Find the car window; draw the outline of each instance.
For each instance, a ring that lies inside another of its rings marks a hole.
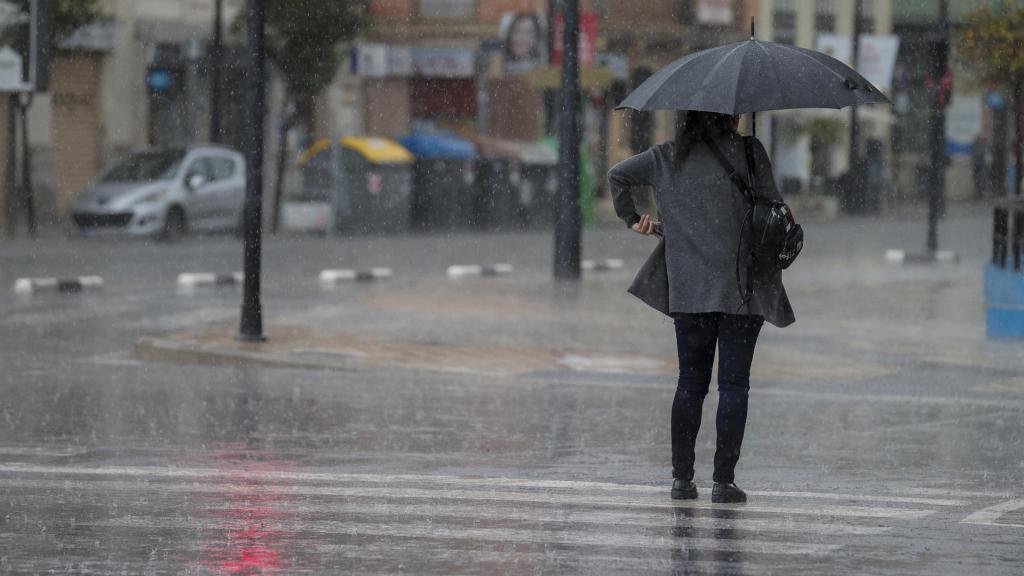
[[[139,182],[170,179],[176,174],[185,153],[179,150],[136,153],[128,156],[106,170],[97,180],[101,183]]]
[[[208,159],[212,174],[213,180],[224,180],[233,176],[236,168],[235,163],[232,159],[224,157],[211,157]]]
[[[194,160],[190,163],[187,171],[186,172],[186,181],[196,174],[203,175],[207,181],[212,181],[212,171],[209,163],[209,159],[205,158],[199,158]]]

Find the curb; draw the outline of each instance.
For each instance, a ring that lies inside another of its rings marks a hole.
[[[339,269],[335,270],[327,269],[321,271],[319,275],[320,284],[331,285],[346,281],[371,281],[387,279],[391,278],[393,274],[391,268],[374,268],[367,270]]]
[[[16,294],[30,295],[37,292],[52,291],[59,293],[78,293],[88,289],[101,289],[104,281],[98,276],[82,276],[75,278],[66,279],[50,278],[18,278],[14,284],[14,290]]]
[[[959,261],[959,256],[956,252],[945,250],[940,250],[933,253],[925,252],[915,253],[904,250],[899,250],[891,249],[886,251],[885,256],[886,260],[893,263],[923,263],[944,262],[955,263]]]
[[[623,259],[613,258],[607,258],[609,259],[593,260],[583,260],[581,263],[581,268],[585,271],[608,271],[622,269],[624,265]]]
[[[470,276],[479,276],[484,277],[508,275],[514,272],[514,267],[510,264],[504,263],[489,265],[453,265],[448,267],[445,274],[450,278],[460,278]]]
[[[244,276],[242,272],[235,272],[226,274],[208,273],[183,273],[178,275],[177,284],[183,288],[193,288],[211,286],[231,286],[243,284]]]

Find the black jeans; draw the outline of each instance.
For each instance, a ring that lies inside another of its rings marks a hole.
[[[734,482],[734,470],[739,457],[746,421],[750,370],[756,342],[764,320],[759,316],[708,313],[704,314],[677,314],[675,320],[679,366],[679,377],[672,410],[672,449],[673,477],[692,481],[694,474],[694,447],[701,421],[703,402],[709,388],[717,343],[720,352],[718,376],[719,400],[716,425],[717,431],[717,444],[714,466],[714,482]]]

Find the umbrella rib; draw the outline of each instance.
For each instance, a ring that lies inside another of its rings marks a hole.
[[[760,42],[756,42],[757,47],[768,56],[767,60],[768,60],[771,73],[775,80],[776,86],[782,86],[778,72],[776,68],[775,63],[770,57],[767,50]]]
[[[801,57],[812,62],[827,71],[841,81],[845,81],[847,79],[818,60],[810,56],[801,50],[785,44],[778,44],[778,46],[795,53]],[[861,103],[865,102],[864,97],[855,90],[851,90],[853,94]]]
[[[701,90],[710,85],[713,77],[726,61],[734,54],[743,47],[745,43],[739,43],[732,49],[726,55],[719,59],[710,72],[706,75],[704,80],[701,84]],[[735,87],[734,89],[733,98],[735,104]],[[738,86],[734,81],[733,86]]]

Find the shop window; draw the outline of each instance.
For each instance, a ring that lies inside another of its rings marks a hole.
[[[860,29],[861,33],[868,34],[874,33],[875,29],[875,0],[857,0],[860,4]]]
[[[419,5],[420,15],[425,17],[448,18],[471,18],[475,16],[476,10],[476,0],[420,0]]]
[[[815,29],[817,33],[834,33],[836,25],[836,4],[835,0],[816,0],[815,5]]]
[[[796,39],[796,13],[795,0],[777,0],[775,4],[773,16],[774,41],[779,43],[794,44]]]

